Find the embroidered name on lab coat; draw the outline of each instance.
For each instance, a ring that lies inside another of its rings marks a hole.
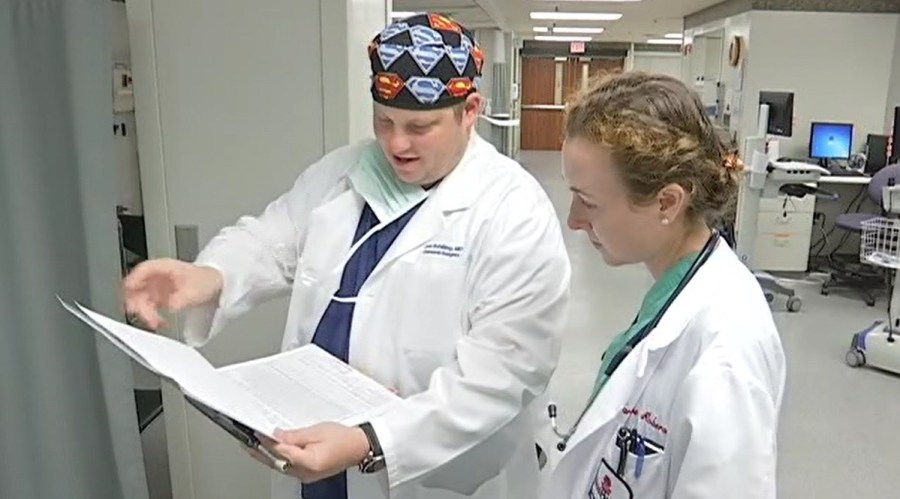
[[[425,246],[422,254],[439,256],[456,259],[461,258],[464,247],[462,246],[457,246],[441,243],[430,243]]]
[[[631,408],[625,407],[622,411],[623,415],[628,416],[638,416],[641,421],[647,424],[663,435],[668,435],[668,428],[659,421],[656,415],[649,411],[645,411],[642,413],[635,407]]]

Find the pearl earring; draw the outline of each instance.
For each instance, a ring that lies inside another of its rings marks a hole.
[[[667,218],[663,218],[661,222],[662,222],[663,225],[668,225],[669,223],[669,219]]]

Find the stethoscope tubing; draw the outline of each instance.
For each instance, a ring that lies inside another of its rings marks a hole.
[[[670,306],[696,273],[705,263],[714,252],[720,238],[717,230],[713,229],[699,256],[691,266],[683,279],[661,309],[647,325],[641,329],[616,356],[607,368],[606,375],[610,376],[637,344],[649,335],[651,331],[655,328]],[[557,444],[557,450],[563,452],[567,448],[568,442],[574,434],[593,402],[593,397],[567,432],[560,431],[557,418],[558,414],[557,406],[552,403],[548,405],[548,414],[553,432],[560,440]]]

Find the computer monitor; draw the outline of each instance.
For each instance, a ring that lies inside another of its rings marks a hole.
[[[767,133],[771,135],[790,137],[792,136],[793,108],[794,93],[790,92],[760,91],[759,104],[767,104],[769,107],[769,112],[767,126]]]
[[[811,133],[809,149],[809,156],[813,159],[817,159],[821,162],[834,159],[842,159],[846,160],[850,158],[851,154],[853,130],[853,124],[845,123],[812,122],[811,125]]]

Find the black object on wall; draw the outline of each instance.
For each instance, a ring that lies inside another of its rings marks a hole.
[[[787,137],[791,137],[792,133],[794,98],[794,94],[790,92],[760,91],[759,104],[767,104],[769,107],[769,113],[767,127],[767,133],[773,135]]]
[[[890,137],[886,135],[880,135],[868,134],[866,145],[866,156],[865,173],[872,175],[888,164],[888,144]]]

